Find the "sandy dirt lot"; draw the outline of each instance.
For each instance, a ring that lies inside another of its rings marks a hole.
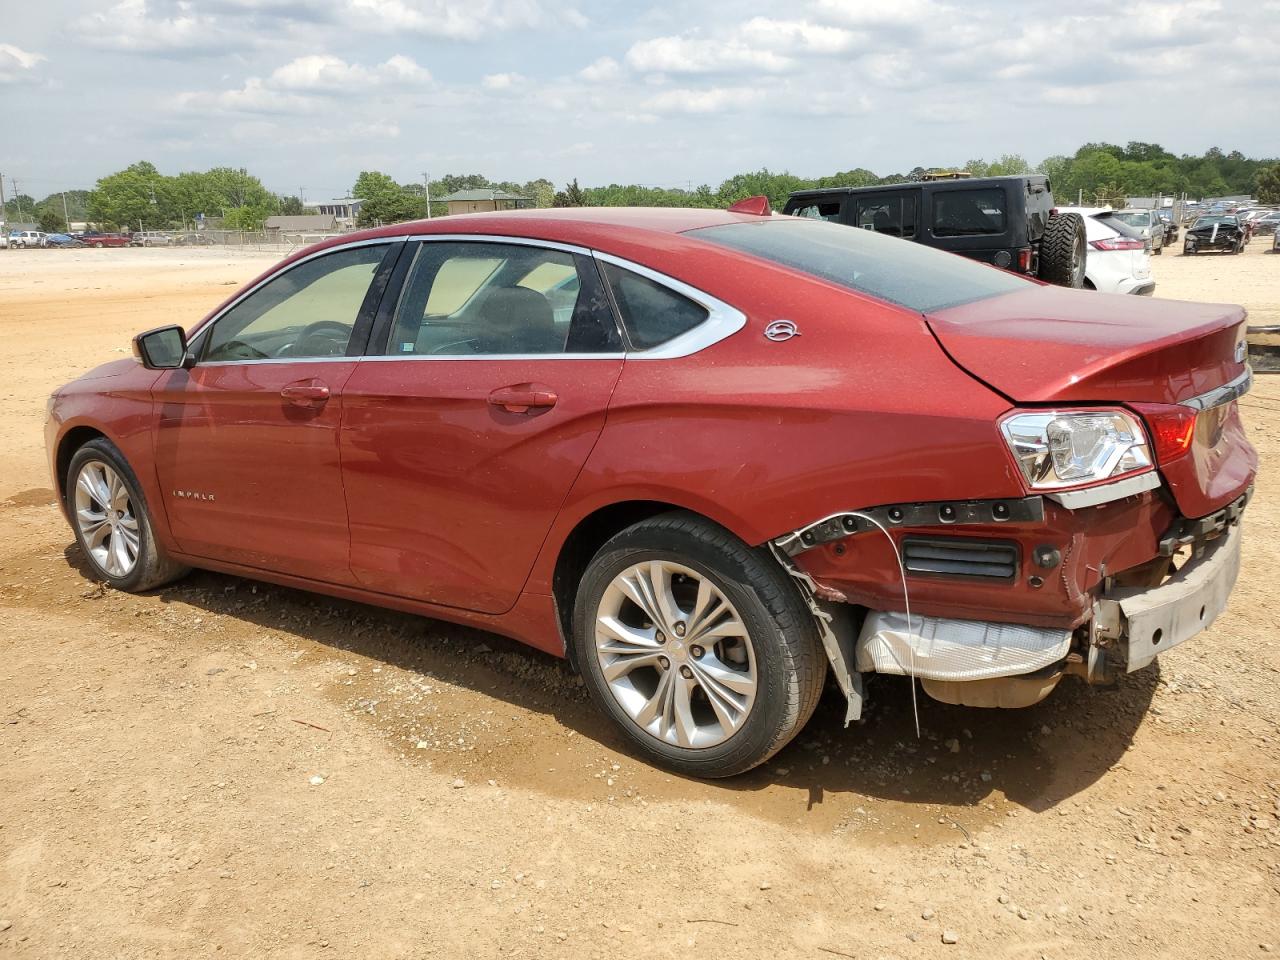
[[[1280,561],[1280,380],[1264,378],[1242,405],[1264,465],[1246,523],[1245,568],[1229,609],[1210,631],[1106,692],[1067,680],[1047,702],[1023,712],[972,711],[921,700],[922,739],[914,738],[908,686],[899,677],[872,680],[867,718],[846,732],[830,695],[803,735],[766,767],[729,783],[700,783],[663,774],[628,755],[563,664],[496,636],[205,572],[149,596],[128,596],[94,587],[53,500],[41,435],[45,396],[64,380],[127,349],[133,332],[167,322],[192,322],[271,259],[200,251],[85,250],[0,253],[0,956],[20,958],[249,957],[662,957],[1245,958],[1280,948],[1280,648],[1272,573]],[[1257,240],[1243,257],[1155,259],[1158,295],[1246,303],[1256,323],[1280,321],[1280,262]]]

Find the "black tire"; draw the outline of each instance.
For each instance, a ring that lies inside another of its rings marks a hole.
[[[613,720],[626,739],[657,764],[684,775],[708,778],[732,777],[765,762],[797,735],[812,715],[822,691],[827,665],[816,624],[792,578],[766,549],[752,549],[723,528],[690,513],[673,512],[642,521],[612,537],[595,555],[582,578],[575,602],[572,644],[587,688],[594,701]],[[621,706],[606,682],[595,648],[595,623],[598,609],[611,582],[627,568],[647,560],[664,560],[682,565],[710,581],[736,609],[747,630],[754,653],[757,683],[754,701],[737,731],[718,743],[701,749],[671,744],[644,730]]]
[[[104,245],[103,243],[99,241],[100,242],[96,242],[92,245],[96,248],[101,249],[105,246]]]
[[[1072,288],[1080,288],[1083,284],[1085,272],[1087,251],[1085,225],[1081,215],[1073,213],[1058,213],[1050,217],[1040,244],[1039,267],[1039,278],[1049,283]]]
[[[1160,256],[1163,251],[1163,245],[1154,247],[1153,248],[1152,256]]]
[[[103,437],[84,443],[71,458],[66,479],[67,514],[72,518],[72,526],[77,542],[96,578],[109,584],[115,589],[128,592],[141,592],[155,588],[185,575],[191,569],[169,559],[156,541],[147,505],[136,476],[127,461],[115,445]],[[134,566],[123,576],[112,575],[95,557],[76,518],[76,487],[82,472],[93,463],[105,463],[119,476],[127,492],[131,513],[137,519],[138,537],[138,550]]]

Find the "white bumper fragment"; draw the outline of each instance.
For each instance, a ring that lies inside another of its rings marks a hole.
[[[856,667],[857,671],[909,675],[927,679],[960,681],[985,679],[1026,674],[1061,661],[1068,653],[1073,631],[1012,624],[912,616],[909,630],[906,614],[897,612],[870,611],[864,621],[856,647]]]

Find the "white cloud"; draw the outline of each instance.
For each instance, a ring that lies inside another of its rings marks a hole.
[[[642,109],[655,113],[666,114],[672,113],[709,114],[747,105],[759,99],[764,93],[756,88],[714,87],[706,89],[674,89],[665,91],[649,99],[642,104]]]
[[[524,77],[517,73],[507,73],[488,74],[482,78],[481,84],[484,89],[496,92],[509,91],[522,85],[526,82]]]
[[[739,36],[705,37],[695,32],[689,35],[660,37],[635,43],[626,53],[626,63],[637,71],[651,73],[693,74],[731,72],[779,72],[790,67],[790,60],[771,50],[755,48]]]
[[[40,62],[45,61],[46,57],[39,53],[29,52],[11,44],[0,43],[0,84],[12,84],[32,82],[36,79],[33,72]]]
[[[622,66],[610,56],[602,56],[579,71],[577,76],[589,83],[606,83],[618,79],[622,73]]]
[[[494,33],[563,23],[579,29],[587,24],[587,18],[572,7],[548,9],[541,0],[342,0],[342,11],[347,21],[360,30],[400,33],[404,31],[453,39],[478,40]]]
[[[210,55],[223,52],[230,46],[246,46],[250,43],[243,38],[235,39],[224,30],[215,18],[197,13],[192,4],[178,3],[172,16],[153,15],[146,0],[121,0],[106,11],[91,14],[76,21],[72,29],[86,45],[133,53],[168,55]]]
[[[348,63],[333,55],[324,54],[299,57],[273,71],[268,81],[270,87],[286,91],[326,93],[359,93],[387,82],[422,84],[430,82],[430,73],[411,59],[402,55],[393,56],[383,63],[371,68]]]
[[[370,67],[349,63],[331,54],[314,54],[299,57],[275,69],[266,79],[250,76],[239,89],[179,93],[172,103],[179,108],[218,112],[281,114],[310,112],[317,106],[320,98],[336,96],[358,96],[389,85],[399,92],[407,86],[427,86],[431,81],[430,72],[408,57],[396,54],[381,64]]]

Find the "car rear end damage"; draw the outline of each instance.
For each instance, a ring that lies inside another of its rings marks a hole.
[[[1061,361],[1076,345],[1042,330],[1050,348],[1028,361],[1033,371],[986,365],[980,369],[1018,404],[1000,422],[1018,421],[1024,432],[1003,432],[1028,494],[1025,498],[892,504],[835,513],[773,540],[774,553],[806,587],[836,655],[836,675],[849,674],[850,717],[861,711],[861,673],[912,675],[936,700],[973,706],[1016,707],[1037,703],[1068,673],[1100,685],[1152,663],[1156,656],[1207,629],[1225,607],[1241,563],[1239,523],[1252,492],[1257,457],[1244,435],[1236,401],[1250,388],[1251,374],[1233,343],[1243,332],[1243,317],[1226,310],[1213,322],[1190,322],[1179,331],[1175,304],[1173,335],[1140,346],[1129,331],[1118,336],[1126,348],[1083,365],[1086,375],[1054,378],[1053,354]],[[1196,345],[1196,363],[1158,377],[1154,371],[1182,356],[1188,340]],[[1073,484],[1071,471],[1083,464],[1106,471]],[[1101,403],[1093,406],[1075,395],[1082,380]],[[1211,380],[1220,377],[1208,390],[1186,396],[1186,385]],[[1087,452],[1076,449],[1072,428],[1082,428]],[[1038,429],[1051,435],[1038,452],[1032,434]],[[983,355],[961,341],[957,353],[970,358]],[[1055,464],[1047,476],[1037,471],[1042,459]]]

